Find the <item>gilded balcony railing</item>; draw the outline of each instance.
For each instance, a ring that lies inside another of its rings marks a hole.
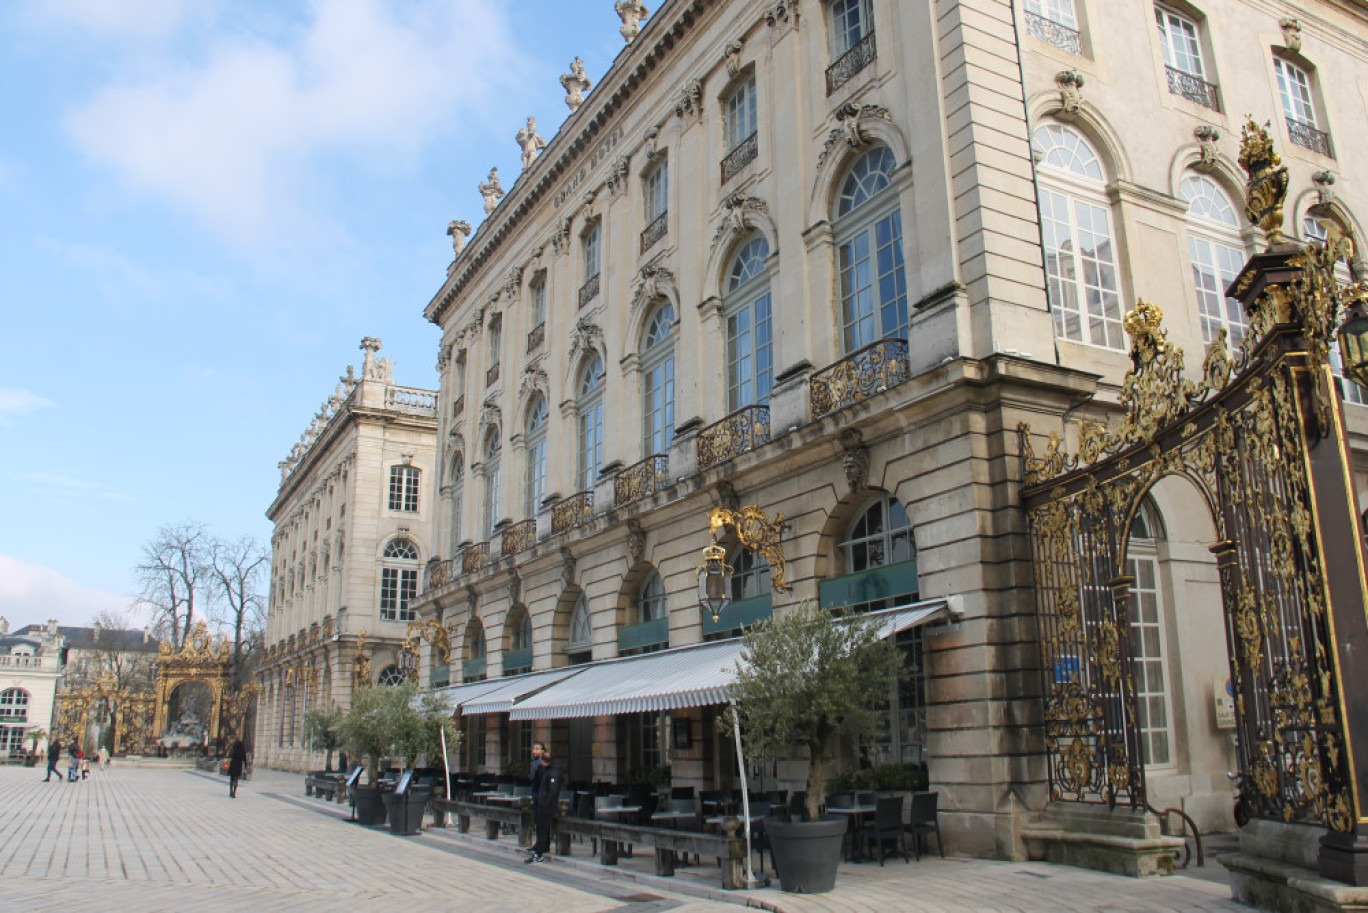
[[[599,294],[600,288],[600,278],[601,274],[595,274],[584,283],[579,290],[578,295],[578,299],[579,307],[582,308]]]
[[[1077,30],[1035,13],[1027,12],[1026,17],[1027,32],[1032,36],[1074,54],[1080,54],[1080,36]]]
[[[450,582],[456,575],[456,566],[453,558],[430,562],[426,569],[424,592],[439,588]]]
[[[463,573],[472,573],[476,571],[489,560],[489,541],[470,544],[461,554],[461,565]]]
[[[868,345],[834,364],[811,376],[809,383],[811,414],[814,419],[875,395],[906,380],[909,375],[907,360],[908,347],[906,340],[890,337]]]
[[[701,471],[726,460],[753,450],[770,439],[770,411],[767,405],[751,405],[736,411],[700,431],[696,441],[697,464]]]
[[[536,519],[528,519],[504,528],[501,538],[501,555],[507,557],[526,550],[533,544],[536,538]]]
[[[721,183],[726,183],[746,165],[758,156],[758,132],[754,132],[740,142],[728,153],[721,162]]]
[[[552,533],[556,534],[564,532],[582,525],[592,517],[593,499],[593,491],[582,491],[562,500],[552,508]]]
[[[875,33],[871,31],[861,39],[829,66],[826,72],[827,95],[833,93],[852,78],[857,73],[876,59]]]
[[[643,254],[667,233],[667,213],[661,213],[641,232],[640,250]]]
[[[434,417],[437,417],[437,394],[431,391],[414,388],[391,386],[386,388],[385,402],[387,410]]]
[[[1293,143],[1326,156],[1332,155],[1328,134],[1311,125],[1293,119],[1289,117],[1286,121],[1290,138]]]
[[[486,373],[486,386],[492,386],[497,382],[500,376],[500,370],[501,364],[497,362],[490,366]]]
[[[1171,67],[1166,66],[1168,86],[1171,93],[1218,112],[1220,108],[1216,86],[1193,74]]]
[[[459,418],[463,413],[465,402],[465,396],[463,395],[456,398],[452,405],[452,419],[454,420]]]
[[[614,478],[614,496],[615,506],[620,506],[653,494],[668,485],[668,457],[663,454],[655,454],[621,472]]]
[[[532,352],[544,343],[545,333],[545,322],[539,324],[528,333],[527,342],[527,351]]]

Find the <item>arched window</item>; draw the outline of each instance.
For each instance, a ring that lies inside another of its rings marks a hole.
[[[524,518],[534,518],[545,495],[547,445],[547,421],[548,413],[545,397],[538,395],[528,410],[525,432],[526,460],[524,490]]]
[[[482,536],[492,536],[498,520],[500,489],[500,467],[499,462],[501,447],[497,428],[491,428],[486,436],[484,448],[484,511]]]
[[[581,490],[592,490],[597,479],[602,460],[604,368],[602,358],[595,352],[586,361],[579,375],[577,389],[578,432],[579,444],[577,477]]]
[[[644,449],[646,455],[667,453],[674,435],[674,389],[675,357],[673,341],[675,314],[673,306],[668,302],[660,302],[648,320],[642,342],[641,361],[643,376]]]
[[[642,623],[664,619],[667,615],[667,601],[663,582],[658,572],[653,571],[643,584],[639,592],[637,602],[637,610],[638,620]]]
[[[1133,519],[1127,551],[1126,574],[1132,578],[1131,640],[1133,645],[1133,672],[1137,718],[1147,766],[1164,766],[1172,763],[1170,698],[1165,666],[1162,593],[1157,543],[1164,538],[1162,521],[1151,499],[1146,496]]]
[[[1240,221],[1229,197],[1215,181],[1204,175],[1188,174],[1183,180],[1179,191],[1188,204],[1189,250],[1204,343],[1209,344],[1215,339],[1221,326],[1227,328],[1232,348],[1242,343],[1248,325],[1239,300],[1225,297],[1225,290],[1234,280],[1246,260],[1239,233]]]
[[[465,660],[463,666],[463,681],[468,682],[485,680],[487,669],[486,661],[487,655],[485,633],[482,623],[477,619],[473,619],[467,627],[465,652]]]
[[[845,558],[847,572],[852,573],[911,560],[916,556],[912,529],[906,510],[898,500],[884,495],[871,502],[859,514],[849,528],[847,536],[840,546]]]
[[[852,162],[841,183],[837,202],[835,229],[845,352],[851,352],[885,337],[907,338],[908,328],[907,292],[902,241],[901,213],[893,175],[896,165],[892,151],[878,144]]]
[[[409,539],[399,538],[388,542],[382,554],[380,593],[380,614],[383,621],[413,621],[417,613],[408,605],[416,595],[416,587],[418,575],[419,553],[417,547]]]
[[[770,565],[763,557],[759,557],[752,551],[743,547],[737,549],[730,559],[733,570],[731,581],[731,600],[736,601],[769,595],[772,587]]]
[[[588,654],[592,649],[593,634],[587,598],[581,593],[577,599],[571,614],[566,650],[567,654]],[[578,658],[574,661],[584,661]]]
[[[1076,130],[1052,122],[1038,128],[1033,135],[1033,147],[1040,163],[1039,203],[1049,305],[1054,316],[1056,334],[1062,338],[1117,350],[1125,348],[1118,274],[1103,166],[1090,144]]]
[[[724,307],[727,332],[728,413],[747,406],[767,403],[772,388],[773,365],[770,282],[765,262],[770,252],[766,238],[757,235],[742,244],[733,258],[727,273]]]
[[[530,650],[533,646],[533,628],[530,614],[524,609],[514,637],[513,648],[519,650]]]
[[[507,621],[506,650],[504,654],[502,674],[507,675],[520,673],[530,670],[532,666],[533,627],[530,615],[524,606],[518,606],[511,610]]]
[[[395,686],[404,682],[406,677],[402,670],[395,664],[389,664],[382,669],[377,678],[377,684],[383,686]]]

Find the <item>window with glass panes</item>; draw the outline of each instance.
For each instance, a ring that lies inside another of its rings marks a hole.
[[[659,218],[665,215],[668,210],[668,161],[663,161],[650,171],[645,180],[645,223],[649,225]]]
[[[1225,291],[1238,275],[1246,260],[1239,231],[1241,222],[1229,197],[1217,183],[1207,176],[1190,174],[1183,178],[1180,190],[1182,197],[1188,202],[1189,246],[1194,285],[1198,298],[1200,319],[1204,343],[1210,344],[1223,326],[1227,330],[1231,347],[1240,346],[1248,326],[1240,301],[1225,296]]]
[[[486,438],[484,452],[484,464],[483,468],[484,480],[484,513],[483,534],[491,537],[500,518],[498,517],[500,494],[500,462],[501,446],[497,429],[492,428]]]
[[[596,482],[602,459],[603,427],[603,396],[604,370],[602,358],[596,352],[586,362],[579,375],[577,408],[579,445],[577,475],[581,490],[592,490]]]
[[[1025,11],[1071,29],[1077,29],[1077,20],[1074,8],[1073,0],[1025,0]]]
[[[724,305],[727,334],[728,412],[732,412],[749,405],[768,403],[772,385],[773,369],[770,283],[765,263],[769,255],[769,246],[764,236],[755,236],[742,244],[733,259],[728,274]]]
[[[638,621],[642,623],[659,620],[665,618],[667,613],[667,600],[663,582],[658,572],[652,572],[639,591],[637,606]]]
[[[390,541],[383,550],[380,591],[380,613],[382,620],[397,621],[410,621],[416,619],[416,611],[409,606],[416,595],[419,553],[415,545],[409,540],[400,538]]]
[[[1311,89],[1310,77],[1306,71],[1281,57],[1274,57],[1274,65],[1283,109],[1287,119],[1306,126],[1317,127],[1317,119]]]
[[[585,232],[582,237],[582,268],[583,280],[586,282],[599,275],[600,263],[601,224],[595,221]]]
[[[1156,6],[1155,13],[1164,56],[1165,65],[1186,74],[1202,79],[1206,79],[1203,65],[1197,24],[1190,19],[1165,6]]]
[[[573,661],[586,661],[592,648],[593,635],[588,606],[586,597],[581,593],[577,598],[571,616],[566,651],[571,656]]]
[[[456,545],[462,541],[462,513],[463,509],[465,465],[462,455],[458,453],[452,459],[452,471],[450,484],[451,498],[450,530],[449,543],[453,553]]]
[[[674,308],[669,302],[659,302],[648,320],[642,341],[641,360],[643,379],[643,406],[644,450],[646,455],[668,453],[674,435],[675,357],[673,338],[673,329],[676,322]]]
[[[838,58],[856,45],[873,30],[873,26],[869,0],[834,0],[829,5],[830,30],[832,58]]]
[[[1102,164],[1089,143],[1075,130],[1060,124],[1045,124],[1034,133],[1033,144],[1040,161],[1041,179],[1039,193],[1042,240],[1045,248],[1047,293],[1057,337],[1121,351],[1125,346],[1118,272]]]
[[[907,284],[904,265],[901,213],[893,176],[896,165],[891,150],[878,144],[853,162],[841,183],[836,209],[837,266],[842,307],[843,343],[847,354],[885,337],[908,338]]]
[[[530,295],[531,325],[535,328],[544,324],[546,317],[546,286],[544,274],[535,279],[530,287]]]
[[[1159,533],[1158,520],[1150,503],[1145,501],[1133,521],[1127,555],[1127,575],[1133,577],[1131,619],[1132,667],[1138,728],[1141,735],[1146,765],[1162,766],[1172,763],[1169,693],[1165,669],[1163,611],[1156,543]]]
[[[391,466],[389,485],[388,506],[391,511],[414,512],[419,511],[419,493],[420,469],[406,465]]]
[[[545,398],[538,395],[529,409],[525,429],[526,473],[524,483],[524,499],[523,518],[535,518],[545,494],[547,452],[547,426],[548,412]]]
[[[847,574],[910,560],[916,555],[912,529],[906,510],[897,499],[884,495],[875,499],[864,508],[848,529],[847,536],[840,546],[845,558]]]
[[[757,132],[757,103],[756,84],[753,74],[745,79],[727,96],[724,107],[725,115],[726,147],[729,151],[735,149]]]
[[[1368,404],[1368,390],[1344,376],[1343,361],[1339,348],[1338,335],[1332,338],[1330,353],[1330,362],[1337,386],[1345,403],[1354,404]],[[1304,240],[1324,243],[1328,240],[1328,230],[1320,220],[1309,214],[1302,221],[1302,236]],[[1342,288],[1354,280],[1346,262],[1341,261],[1336,264],[1334,272],[1337,281]]]

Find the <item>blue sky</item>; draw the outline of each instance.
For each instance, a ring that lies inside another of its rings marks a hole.
[[[477,225],[484,216],[476,186],[496,164],[507,189],[521,170],[515,132],[531,114],[548,140],[568,114],[558,77],[578,54],[595,84],[624,46],[611,0],[269,0],[9,0],[0,7],[0,317],[6,349],[0,372],[0,613],[16,626],[55,617],[65,624],[87,624],[98,612],[131,604],[140,549],[162,525],[194,520],[224,537],[271,536],[264,512],[278,488],[278,467],[348,364],[360,364],[359,339],[379,336],[402,384],[434,388],[438,330],[421,317],[452,256],[445,225],[458,217]]]

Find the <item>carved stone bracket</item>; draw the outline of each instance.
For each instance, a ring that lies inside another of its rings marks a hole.
[[[571,335],[569,351],[569,360],[573,363],[582,352],[587,352],[596,348],[601,348],[603,344],[603,333],[599,327],[585,319],[580,319]]]
[[[657,143],[660,131],[659,127],[653,126],[646,131],[643,137],[643,151],[648,161],[652,161],[659,153]]]
[[[568,253],[570,246],[569,242],[570,234],[570,220],[567,216],[557,222],[551,238],[553,254],[557,255]]]
[[[703,115],[703,86],[701,80],[694,78],[685,83],[678,94],[675,106],[675,115],[682,119],[701,120]]]
[[[562,546],[560,550],[562,561],[562,579],[564,584],[568,587],[574,585],[575,578],[576,560],[572,551],[567,547]]]
[[[842,448],[842,463],[850,491],[855,492],[865,487],[870,460],[869,450],[863,443],[861,432],[856,429],[846,429],[839,434],[839,442]]]
[[[773,35],[776,39],[786,33],[789,27],[797,29],[800,23],[800,12],[798,0],[778,0],[770,5],[766,11],[764,16],[766,24],[773,30]]]
[[[830,129],[822,151],[816,160],[819,171],[834,148],[843,142],[853,149],[859,149],[869,141],[863,130],[863,123],[871,117],[891,122],[891,115],[887,109],[879,105],[846,103],[835,111],[836,126]]]
[[[1199,143],[1199,161],[1192,166],[1200,170],[1209,171],[1216,168],[1218,155],[1217,144],[1221,137],[1220,131],[1215,127],[1208,125],[1200,125],[1194,129],[1194,135]]]
[[[626,191],[630,169],[630,158],[626,155],[619,155],[612,163],[606,183],[609,192],[615,197]]]
[[[519,385],[519,399],[524,399],[531,390],[539,390],[545,393],[549,391],[549,385],[546,371],[540,367],[540,360],[524,366]]]
[[[516,298],[517,293],[521,286],[524,273],[524,269],[521,265],[510,268],[508,276],[503,288],[503,293],[511,299]]]
[[[1085,83],[1084,76],[1076,70],[1063,70],[1056,74],[1055,80],[1061,91],[1061,107],[1064,114],[1073,114],[1077,112],[1083,103],[1082,89]]]
[[[719,502],[719,506],[731,511],[738,511],[740,508],[740,498],[739,494],[731,483],[725,480],[717,482],[717,490]]]
[[[729,77],[734,77],[739,73],[742,64],[741,55],[743,48],[743,39],[738,39],[729,43],[724,50],[724,65]]]
[[[673,272],[667,268],[653,263],[649,263],[641,269],[636,287],[630,304],[629,313],[634,314],[643,304],[666,295],[668,290],[673,287],[675,279]]]
[[[508,587],[510,604],[516,604],[521,602],[522,588],[522,581],[520,576],[515,568],[508,568],[508,578],[509,582]]]
[[[735,193],[728,196],[723,202],[724,216],[717,228],[710,244],[710,252],[725,240],[736,237],[745,232],[747,227],[747,215],[751,213],[768,213],[767,203],[756,197],[744,197]]]
[[[1302,45],[1301,30],[1301,24],[1297,18],[1286,17],[1280,20],[1279,25],[1283,32],[1285,45],[1289,50],[1300,51]]]
[[[1337,196],[1333,186],[1336,182],[1336,177],[1332,171],[1324,170],[1312,174],[1312,181],[1316,186],[1319,206],[1328,208],[1336,204]]]

